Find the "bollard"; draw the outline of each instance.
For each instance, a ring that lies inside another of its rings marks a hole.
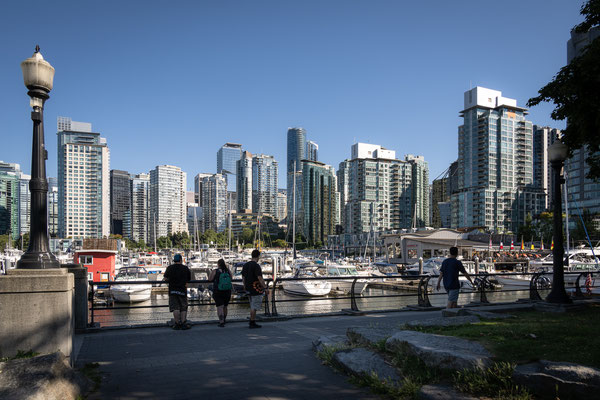
[[[474,259],[474,270],[476,275],[480,274],[479,273],[479,260],[478,256],[475,256]]]
[[[74,273],[74,287],[73,306],[73,310],[75,329],[76,332],[80,332],[86,329],[88,325],[88,275],[87,268],[80,264],[62,264],[61,267],[67,269],[69,273]]]
[[[423,258],[421,257],[420,256],[418,261],[419,265],[419,275],[423,275]]]

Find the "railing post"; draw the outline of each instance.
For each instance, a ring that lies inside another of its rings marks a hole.
[[[90,326],[93,327],[94,327],[95,323],[94,322],[94,301],[95,295],[94,290],[95,286],[93,281],[92,280],[90,287],[91,285],[91,308],[90,306],[91,319]]]
[[[538,291],[537,290],[537,282],[538,278],[542,275],[542,272],[538,272],[533,274],[530,282],[530,300],[539,301],[543,300],[542,299]]]
[[[278,314],[276,306],[276,300],[275,293],[276,285],[277,281],[275,279],[273,282],[273,286],[271,296],[271,306],[272,310],[271,312],[272,316],[278,316]]]
[[[265,302],[265,308],[264,315],[267,316],[271,316],[271,312],[270,312],[268,295],[266,295],[264,296]],[[268,290],[269,285],[267,281],[266,286]]]
[[[486,283],[488,282],[488,276],[486,275],[487,276],[480,277],[480,285],[479,289],[480,293],[480,303],[489,303],[485,290]],[[476,266],[478,265],[478,261],[476,261]]]
[[[421,307],[432,307],[428,297],[427,287],[428,285],[428,281],[432,278],[429,276],[427,277],[422,277],[420,280],[418,287],[418,306]]]
[[[575,284],[576,287],[575,290],[575,297],[578,298],[583,298],[584,296],[581,290],[581,288],[579,282],[580,278],[586,273],[581,273],[577,276]]]
[[[479,268],[480,266],[479,259],[476,255],[474,258],[474,267],[475,275],[478,275],[479,273]]]
[[[357,281],[358,278],[354,278],[353,281],[351,288],[351,307],[352,311],[359,311],[358,307],[357,306],[355,292],[355,285]]]
[[[421,257],[420,256],[418,260],[419,268],[419,275],[423,275],[423,258]]]

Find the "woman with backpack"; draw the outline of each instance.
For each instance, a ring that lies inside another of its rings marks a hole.
[[[216,304],[219,321],[218,327],[224,327],[225,325],[227,314],[227,309],[231,296],[232,284],[231,282],[232,276],[231,272],[223,259],[219,259],[217,264],[218,268],[214,270],[212,270],[208,279],[209,281],[213,282],[213,298]]]

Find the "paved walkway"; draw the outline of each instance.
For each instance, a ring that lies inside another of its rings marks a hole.
[[[312,350],[312,341],[322,335],[344,335],[349,326],[395,326],[408,320],[430,318],[442,315],[440,311],[420,312],[379,313],[362,316],[342,316],[303,318],[284,321],[263,322],[261,329],[249,330],[246,322],[230,322],[224,329],[213,325],[197,325],[186,331],[175,331],[169,328],[145,328],[105,331],[80,335],[75,338],[75,366],[80,367],[91,362],[99,362],[103,379],[99,392],[92,395],[89,399],[247,399],[251,400],[268,399],[274,400],[291,399],[376,399],[380,397],[351,385],[346,377],[321,364]]]

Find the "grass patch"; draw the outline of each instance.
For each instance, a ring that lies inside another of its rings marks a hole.
[[[359,377],[353,376],[348,380],[355,385],[368,388],[374,393],[377,394],[394,399],[417,399],[418,393],[421,385],[415,383],[408,378],[405,378],[398,386],[388,380],[382,379],[373,371],[370,375],[366,375]]]
[[[457,371],[454,375],[454,386],[462,392],[469,393],[478,396],[484,396],[498,399],[517,400],[527,400],[532,399],[531,395],[524,389],[513,384],[512,379],[512,374],[516,365],[504,362],[496,363],[491,367],[483,369]]]
[[[99,363],[87,363],[79,370],[82,374],[88,378],[94,383],[94,387],[92,388],[92,392],[97,391],[100,386],[101,380],[101,375],[99,371]]]
[[[317,357],[324,362],[323,363],[328,365],[333,366],[332,359],[334,354],[339,351],[346,350],[352,347],[349,345],[343,344],[339,344],[333,346],[323,345],[321,350],[317,352]]]
[[[520,312],[516,314],[516,318],[497,320],[482,320],[481,322],[467,325],[444,327],[426,327],[406,328],[424,332],[461,337],[466,339],[479,341],[494,354],[497,361],[512,363],[525,363],[533,360],[544,359],[555,361],[570,362],[600,368],[600,337],[597,333],[597,325],[600,318],[600,306],[594,305],[587,309],[576,312],[564,313]]]
[[[384,353],[386,352],[386,344],[387,338],[384,338],[374,343],[369,346],[370,347],[376,351]]]
[[[0,358],[0,362],[4,362],[12,360],[22,359],[26,359],[34,357],[40,354],[31,350],[27,351],[19,350],[15,356],[9,357],[4,357]]]

